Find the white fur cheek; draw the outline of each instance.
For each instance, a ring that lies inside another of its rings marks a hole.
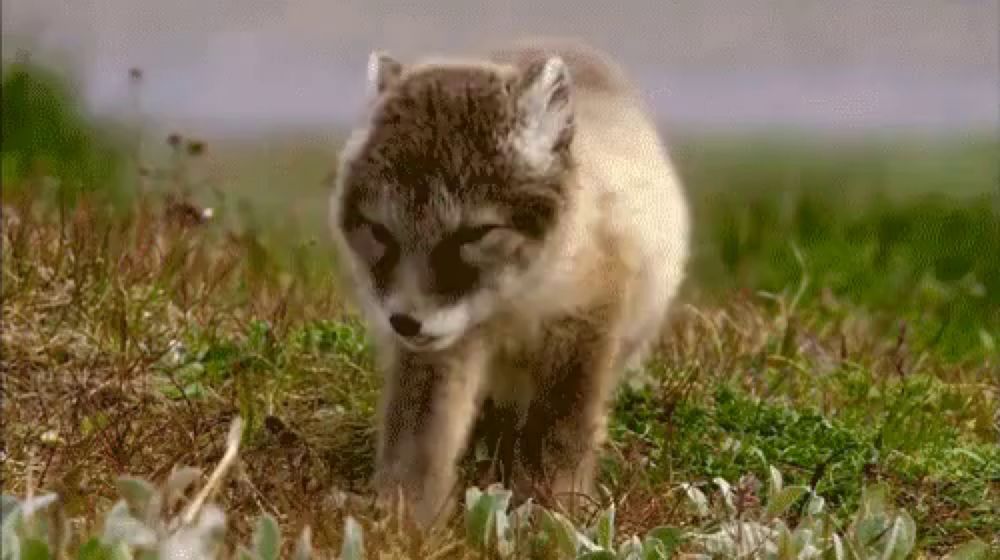
[[[554,162],[554,156],[552,152],[550,139],[545,135],[528,130],[517,134],[513,139],[514,148],[531,167],[541,170],[546,170],[550,168]]]
[[[491,291],[483,290],[470,299],[466,304],[468,310],[470,327],[485,321],[496,310],[498,302],[497,295]]]
[[[357,295],[363,317],[369,328],[375,331],[381,336],[392,336],[393,332],[383,309],[366,278],[365,284],[359,291]]]
[[[422,333],[430,336],[442,338],[449,337],[463,333],[469,326],[471,317],[468,305],[463,302],[451,307],[439,310],[423,319],[423,324]]]

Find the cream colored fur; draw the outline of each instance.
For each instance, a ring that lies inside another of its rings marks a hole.
[[[618,68],[601,54],[573,42],[538,40],[495,51],[482,58],[432,60],[401,67],[373,54],[368,75],[373,97],[371,112],[379,109],[379,92],[408,77],[445,65],[460,67],[471,63],[512,75],[540,56],[546,61],[536,88],[546,89],[566,72],[571,78],[571,110],[575,131],[570,149],[576,165],[573,188],[559,225],[547,238],[531,266],[499,293],[477,294],[422,317],[429,332],[442,335],[438,345],[421,354],[392,333],[386,316],[405,303],[407,280],[400,281],[400,291],[381,303],[372,294],[372,283],[355,257],[342,229],[344,172],[364,147],[374,126],[367,121],[354,133],[343,150],[335,194],[331,199],[331,223],[349,282],[375,335],[386,386],[380,410],[380,440],[374,484],[385,500],[401,488],[417,520],[424,526],[444,512],[450,502],[446,495],[455,481],[455,464],[466,445],[479,406],[487,399],[516,410],[514,430],[526,430],[526,439],[541,437],[530,430],[552,430],[553,438],[581,448],[569,453],[585,472],[578,482],[559,470],[553,486],[558,491],[588,492],[593,468],[593,452],[604,440],[608,399],[624,370],[639,368],[658,335],[683,278],[688,255],[689,216],[680,181],[654,125],[635,90]],[[592,363],[572,365],[591,380],[578,386],[585,394],[568,425],[532,425],[528,411],[538,399],[561,399],[552,393],[558,369],[576,356],[592,356]],[[540,107],[527,110],[540,118],[528,136],[522,132],[511,140],[526,158],[543,167],[552,156],[546,151],[566,115]],[[424,413],[411,400],[416,393],[429,402]]]

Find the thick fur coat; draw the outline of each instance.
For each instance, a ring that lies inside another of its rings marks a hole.
[[[456,462],[467,447],[476,419],[499,459],[501,478],[519,493],[546,501],[592,490],[596,455],[605,437],[609,397],[624,371],[641,365],[663,322],[683,277],[688,254],[689,216],[681,185],[663,144],[634,87],[608,56],[570,40],[533,40],[469,58],[403,63],[381,52],[371,55],[368,78],[370,101],[367,114],[344,147],[331,199],[331,226],[348,282],[375,338],[384,384],[380,413],[375,486],[385,500],[402,495],[415,519],[425,527],[447,510],[456,477]]]

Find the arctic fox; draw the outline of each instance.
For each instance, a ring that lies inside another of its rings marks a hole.
[[[347,280],[373,334],[383,377],[374,483],[381,500],[402,496],[415,522],[426,527],[449,510],[458,461],[478,420],[500,462],[502,478],[520,496],[546,501],[592,491],[596,455],[605,438],[609,399],[624,370],[641,365],[680,286],[688,258],[689,214],[679,179],[640,97],[620,68],[604,54],[575,41],[545,39],[519,43],[472,58],[402,62],[383,52],[373,52],[368,66],[369,103],[365,118],[342,149],[330,204],[331,227]]]

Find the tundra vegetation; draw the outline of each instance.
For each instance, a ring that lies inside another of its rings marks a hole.
[[[2,524],[2,558],[471,558],[651,559],[656,558],[997,558],[1000,548],[1000,141],[995,133],[841,138],[777,132],[713,135],[674,132],[668,137],[695,211],[696,239],[690,277],[642,385],[624,385],[618,393],[600,477],[604,497],[577,518],[531,505],[512,506],[506,490],[479,483],[490,458],[476,449],[464,460],[459,510],[442,531],[422,536],[397,518],[376,513],[366,486],[374,461],[372,423],[379,383],[365,330],[341,298],[332,273],[337,262],[324,231],[325,184],[337,146],[275,141],[262,147],[210,143],[175,134],[160,139],[134,123],[99,123],[80,110],[70,81],[21,59],[4,66],[2,106]],[[129,76],[141,94],[142,71]]]

